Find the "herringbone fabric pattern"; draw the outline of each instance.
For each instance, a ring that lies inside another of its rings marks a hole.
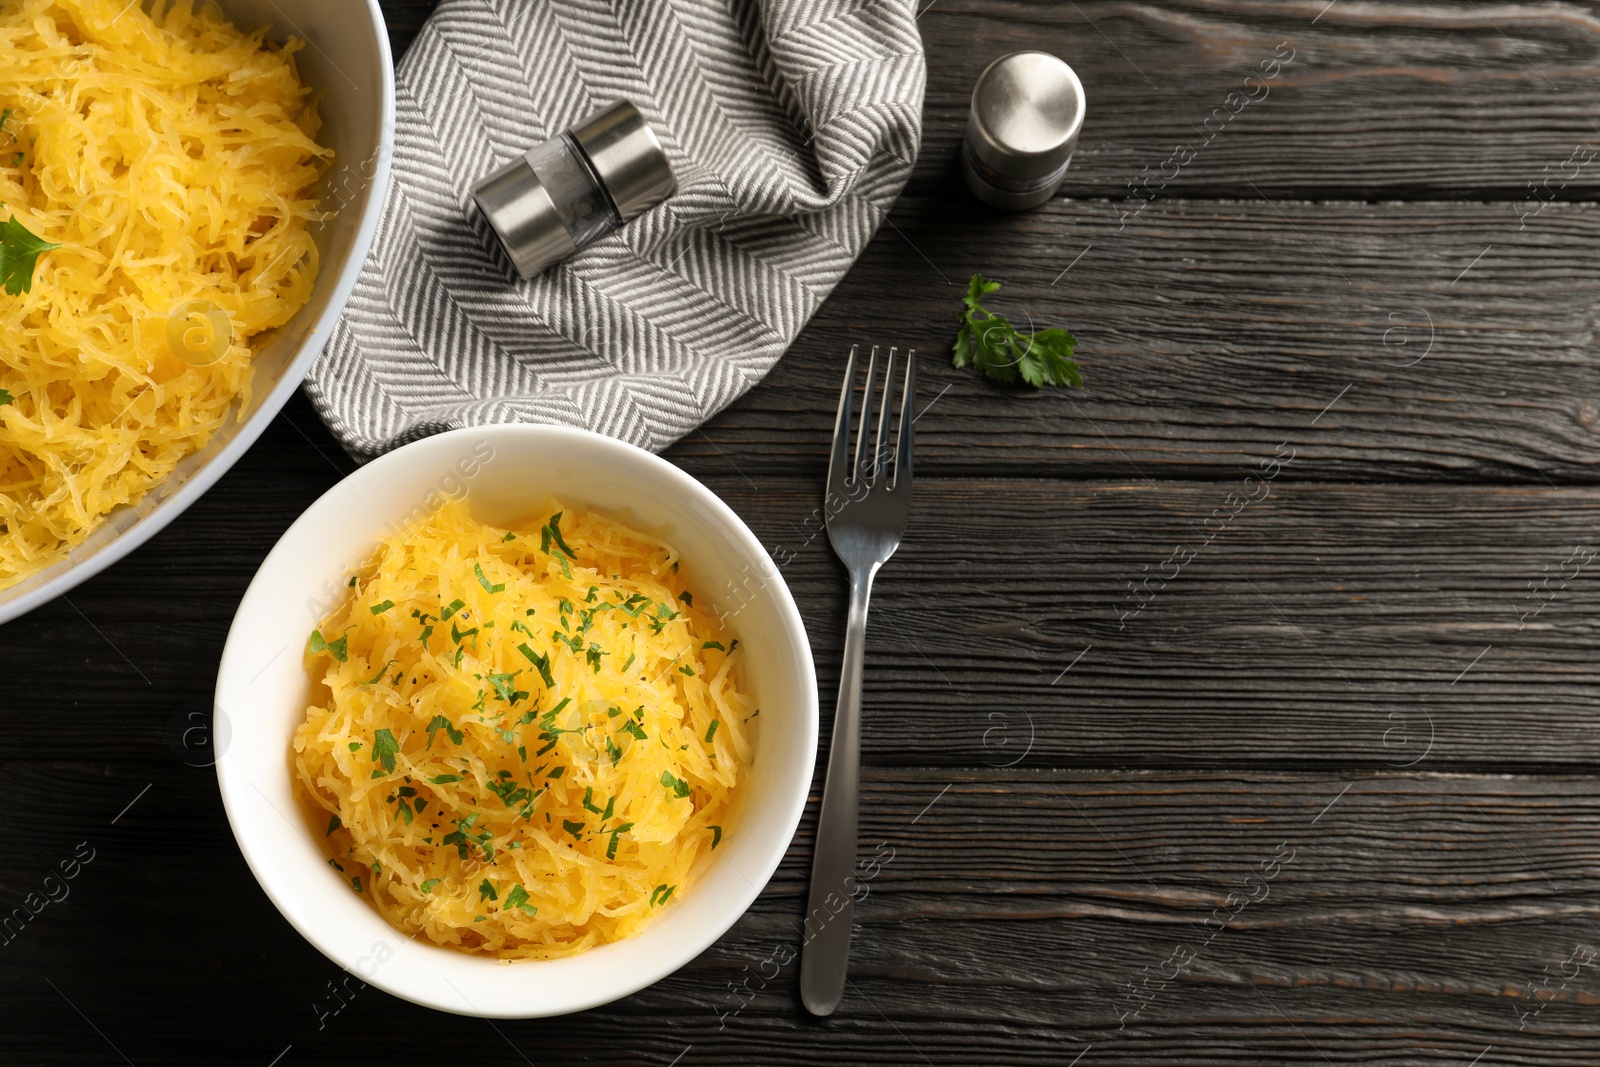
[[[446,428],[510,421],[581,426],[659,451],[725,406],[764,376],[870,239],[908,177],[919,143],[925,64],[910,0],[444,0],[399,68],[394,176],[377,239],[348,308],[306,386],[325,419],[354,455],[365,458]],[[512,157],[620,97],[638,105],[663,143],[681,184],[679,195],[539,278],[519,280],[469,198],[471,184]]]

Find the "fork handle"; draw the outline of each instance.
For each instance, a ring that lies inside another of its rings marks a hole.
[[[854,878],[857,853],[860,717],[867,611],[876,566],[852,570],[849,613],[837,706],[816,839],[804,934],[800,978],[802,999],[808,1011],[818,1016],[832,1015],[842,998],[848,966],[852,930]]]

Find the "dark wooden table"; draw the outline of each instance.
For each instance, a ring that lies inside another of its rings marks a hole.
[[[876,240],[767,381],[668,453],[795,559],[785,569],[814,641],[830,711],[844,611],[842,571],[804,524],[818,503],[841,357],[854,342],[913,345],[924,353],[918,501],[903,549],[881,576],[872,618],[864,732],[862,851],[882,856],[858,919],[852,980],[838,1016],[819,1022],[800,1009],[794,951],[812,849],[809,819],[761,900],[719,944],[672,978],[608,1008],[562,1019],[509,1023],[437,1015],[368,988],[338,1007],[326,989],[341,974],[282,921],[240,859],[194,734],[234,606],[263,554],[304,507],[352,467],[301,399],[217,488],[146,548],[80,589],[0,631],[0,801],[6,813],[0,906],[13,908],[83,842],[94,858],[0,956],[0,1062],[19,1063],[951,1064],[1592,1064],[1600,1062],[1600,670],[1594,656],[1600,610],[1600,376],[1594,366],[1600,282],[1600,3],[1442,0],[1084,0],[1062,4],[934,0],[920,19],[931,60],[924,151],[911,185]],[[951,169],[970,85],[990,58],[1028,46],[1060,53],[1083,75],[1091,110],[1064,197],[1027,216],[993,217],[968,201]],[[978,270],[1004,282],[999,311],[1077,332],[1087,387],[1019,394],[947,365],[961,283]],[[395,46],[403,48],[432,5],[390,0]],[[1252,69],[1293,51],[1274,80],[1245,84]]]

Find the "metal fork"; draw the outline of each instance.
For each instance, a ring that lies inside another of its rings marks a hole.
[[[872,347],[853,449],[851,445],[852,404],[856,377],[857,349],[851,350],[835,424],[825,500],[826,527],[835,552],[850,571],[850,603],[836,714],[815,846],[801,967],[801,993],[806,1008],[815,1015],[832,1015],[843,996],[852,932],[854,877],[857,847],[860,709],[867,612],[872,583],[877,572],[898,548],[906,523],[912,492],[913,401],[915,390],[915,350],[907,353],[897,431],[893,439],[888,436],[889,413],[893,405],[895,348],[890,348],[885,366],[875,441],[870,455],[864,455],[873,405],[878,347]]]

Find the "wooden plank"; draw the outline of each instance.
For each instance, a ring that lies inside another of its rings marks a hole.
[[[374,990],[362,990],[336,1015],[324,988],[340,973],[281,922],[234,852],[207,773],[170,763],[141,776],[90,762],[4,765],[0,793],[15,819],[0,886],[7,903],[26,894],[83,838],[97,851],[62,902],[50,905],[8,945],[0,992],[29,1025],[0,1032],[6,1060],[115,1058],[66,997],[135,1062],[233,1062],[266,1062],[292,1044],[301,1063],[354,1055],[373,1062],[403,1061],[418,1048],[471,1048],[474,1063],[586,1063],[602,1048],[607,1062],[682,1063],[1053,1063],[1111,1064],[1468,1063],[1488,1045],[1482,1064],[1587,1063],[1597,1036],[1595,967],[1579,951],[1600,944],[1600,867],[1591,844],[1600,823],[1600,800],[1588,778],[1413,774],[1353,775],[867,771],[863,794],[864,885],[850,989],[838,1017],[800,1027],[794,960],[811,846],[809,819],[773,883],[728,936],[678,975],[610,1007],[559,1020],[495,1023],[430,1014],[420,1034],[417,1010]],[[162,961],[162,982],[126,982],[118,976],[147,968],[154,952]],[[172,937],[193,928],[250,931],[240,937]],[[109,820],[152,777],[151,789],[113,827]],[[94,969],[67,964],[93,951]],[[253,1005],[247,1026],[237,1016],[240,1001]]]
[[[923,147],[911,188],[921,195],[937,190],[966,203],[953,167],[973,84],[987,62],[1012,50],[1053,51],[1073,65],[1087,88],[1088,116],[1065,188],[1067,196],[1122,199],[1135,195],[1128,186],[1158,173],[1161,198],[1278,196],[1320,198],[1456,198],[1512,201],[1593,199],[1600,187],[1600,167],[1573,150],[1600,144],[1592,119],[1600,100],[1594,57],[1600,46],[1600,26],[1592,4],[1512,1],[1479,10],[1450,0],[1359,3],[1318,0],[1153,0],[1137,4],[1121,0],[919,0],[929,71]],[[399,56],[433,6],[433,0],[385,0],[392,38]],[[1245,85],[1272,58],[1293,56],[1274,78]],[[1173,169],[1178,145],[1189,146],[1194,158]]]
[[[1536,194],[1527,185],[1539,181],[1539,198],[1593,199],[1600,173],[1591,154],[1569,164],[1574,148],[1600,145],[1592,120],[1600,95],[1594,62],[1600,31],[1593,4],[1496,3],[1492,8],[1442,0],[1370,3],[1287,0],[1249,2],[1086,0],[1067,4],[1036,0],[936,0],[919,18],[930,63],[923,148],[917,185],[959,188],[951,173],[973,85],[986,63],[1012,50],[1043,49],[1065,58],[1081,76],[1088,99],[1087,119],[1066,187],[1069,196],[1128,198],[1129,184],[1157,174],[1161,196],[1295,196],[1311,198],[1456,198],[1522,201]],[[1278,76],[1246,82],[1265,71]]]
[[[1600,763],[1600,681],[1592,652],[1600,595],[1593,557],[1600,539],[1600,494],[1585,488],[1296,485],[1281,479],[1251,489],[1239,484],[1080,484],[924,480],[904,546],[880,575],[871,616],[863,744],[869,764],[979,768],[986,765],[1067,766],[1587,768]],[[263,444],[186,516],[123,564],[2,631],[0,706],[13,759],[168,760],[187,707],[206,707],[227,625],[259,558],[337,472],[281,419]],[[754,485],[731,473],[708,483],[754,526],[796,596],[816,650],[824,709],[831,714],[844,615],[842,572],[819,529],[821,485],[808,478],[764,478]],[[1262,497],[1228,518],[1232,492]]]
[[[1593,361],[1600,210],[1592,205],[1552,207],[1522,234],[1504,204],[1413,204],[1156,202],[1121,229],[1115,203],[1058,201],[1037,213],[1003,218],[952,211],[946,199],[909,197],[762,386],[673,448],[668,455],[695,472],[739,470],[750,476],[823,470],[845,355],[853,344],[913,347],[922,352],[918,440],[918,471],[949,476],[1230,479],[1286,441],[1296,449],[1292,480],[1593,482],[1599,474],[1600,384]],[[1078,335],[1084,390],[1015,391],[948,364],[963,284],[978,272],[1005,283],[991,305],[1022,327],[1065,326]]]

